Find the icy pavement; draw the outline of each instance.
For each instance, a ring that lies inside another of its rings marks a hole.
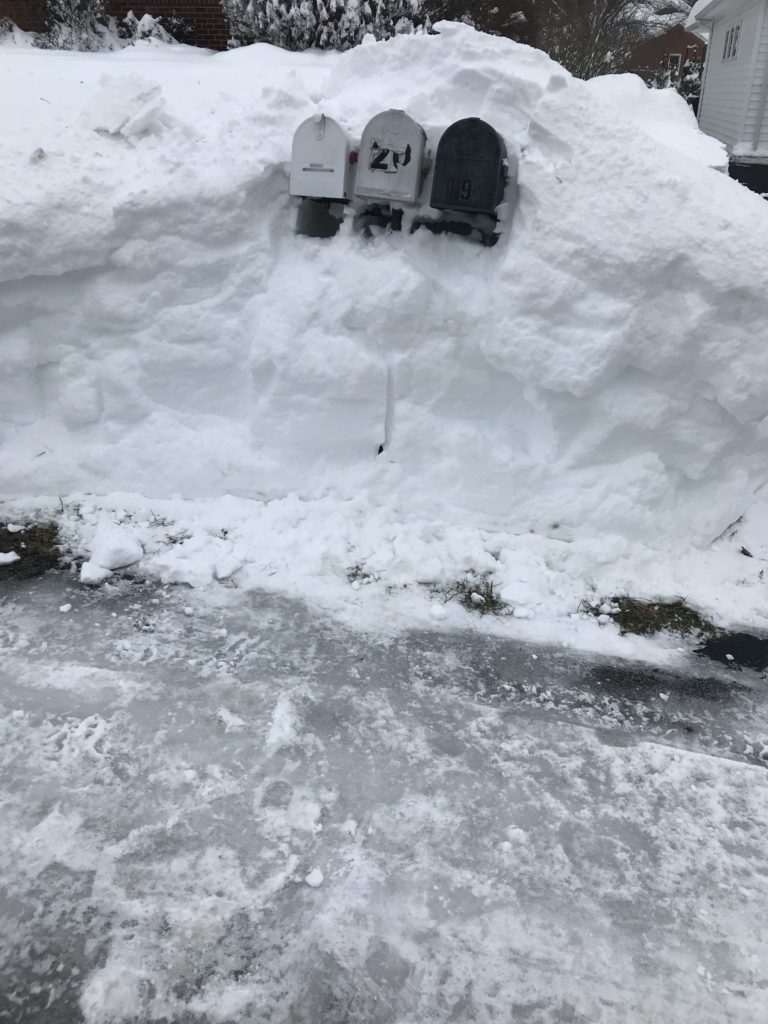
[[[199,607],[193,590],[124,583],[94,592],[60,574],[5,590],[0,598],[2,807],[0,811],[0,1021],[55,1023],[125,1021],[416,1024],[431,1022],[763,1024],[768,1016],[768,845],[768,712],[762,679],[692,661],[687,678],[636,666],[626,668],[467,633],[365,637],[288,600],[223,592],[220,605]]]

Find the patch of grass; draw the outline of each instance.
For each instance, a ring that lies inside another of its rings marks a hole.
[[[621,634],[652,635],[664,631],[681,635],[716,636],[719,632],[716,626],[691,607],[682,598],[672,602],[649,602],[627,596],[618,596],[607,601],[594,603],[584,602],[580,605],[580,611],[597,617],[608,616],[618,625]]]
[[[7,524],[0,523],[0,551],[5,553],[13,551],[20,556],[19,560],[0,566],[0,581],[11,579],[26,579],[40,575],[49,570],[58,566],[61,556],[58,527],[54,522],[27,523],[20,531],[9,531]]]
[[[483,615],[488,614],[501,615],[507,613],[508,607],[505,602],[498,597],[494,590],[493,582],[486,577],[479,577],[467,576],[448,586],[444,591],[448,600],[456,599],[465,609]]]

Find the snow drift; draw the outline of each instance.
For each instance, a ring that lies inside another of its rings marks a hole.
[[[29,498],[45,494],[136,492],[148,499],[221,497],[343,502],[350,498],[393,511],[392,522],[429,521],[437,508],[444,523],[592,538],[611,534],[666,550],[708,543],[743,512],[766,479],[768,211],[762,201],[710,167],[721,151],[702,137],[680,99],[675,150],[642,128],[653,117],[635,96],[626,118],[606,85],[580,83],[540,52],[449,23],[434,36],[405,36],[340,54],[289,54],[259,45],[213,57],[176,46],[93,56],[6,49],[1,82],[17,99],[3,111],[2,179],[10,185],[0,216],[0,261],[3,373],[0,383],[0,455],[5,493]],[[519,161],[519,202],[501,242],[491,250],[425,232],[363,239],[347,219],[336,239],[314,240],[294,235],[295,207],[286,190],[293,130],[320,109],[358,136],[370,117],[386,107],[401,107],[425,126],[431,148],[451,121],[476,114],[495,126]],[[392,443],[378,458],[389,403]]]

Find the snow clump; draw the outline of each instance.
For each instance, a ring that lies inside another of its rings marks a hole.
[[[115,570],[129,567],[140,561],[144,553],[141,544],[129,530],[107,521],[101,521],[98,526],[91,545],[90,559],[83,563],[80,575],[81,583],[98,584],[108,577]]]

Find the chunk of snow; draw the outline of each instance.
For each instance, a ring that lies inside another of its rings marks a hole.
[[[159,84],[132,73],[116,79],[104,74],[101,80],[102,88],[90,101],[84,115],[85,123],[94,130],[112,135],[120,135],[128,139],[158,130],[168,123],[163,118],[164,103]]]
[[[91,560],[87,560],[82,564],[80,572],[80,580],[83,584],[95,586],[99,584],[112,575],[111,570],[107,569]]]
[[[318,887],[324,882],[324,876],[322,872],[319,868],[315,868],[306,876],[304,880],[307,885],[314,888]]]
[[[0,552],[0,565],[8,565],[20,560],[20,555],[13,551],[9,552]]]
[[[215,579],[222,581],[230,578],[241,568],[243,563],[241,559],[231,554],[222,554],[216,561],[214,568],[214,575]]]
[[[245,728],[246,724],[245,720],[224,707],[220,707],[216,713],[217,717],[224,727],[226,733],[235,732],[240,732]]]
[[[287,695],[280,695],[273,711],[265,744],[265,750],[268,756],[272,756],[281,749],[294,743],[298,740],[298,727],[295,709],[291,700]]]
[[[66,603],[59,606],[59,612],[64,613],[68,613],[72,608],[72,603]]]
[[[127,529],[102,519],[98,526],[91,546],[90,561],[103,569],[112,570],[129,567],[139,561],[144,556],[143,548],[134,534]]]

